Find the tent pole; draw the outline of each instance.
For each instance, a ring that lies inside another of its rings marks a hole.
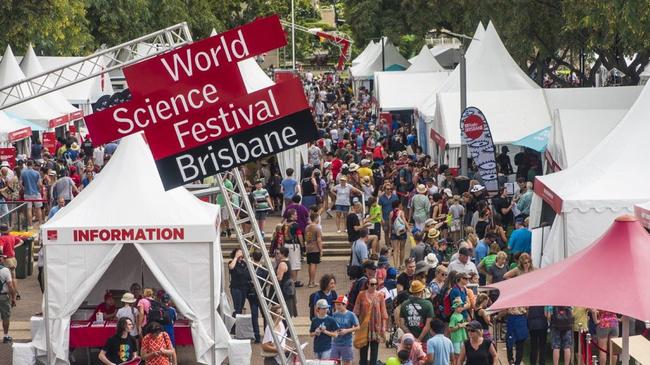
[[[621,356],[622,365],[628,365],[630,360],[629,346],[630,324],[630,317],[626,316],[623,316],[622,319],[622,358]]]
[[[51,353],[50,329],[49,322],[49,314],[48,287],[47,260],[47,245],[43,244],[42,250],[43,250],[44,269],[44,273],[43,277],[44,281],[44,319],[43,317],[45,331],[46,343],[46,360],[48,365],[52,364]]]
[[[567,231],[567,222],[566,213],[562,214],[563,226],[562,224],[563,234],[563,241],[564,255],[564,259],[568,258],[569,254],[568,253]]]
[[[212,361],[216,363],[216,355],[217,351],[216,340],[216,314],[217,310],[215,302],[215,285],[216,285],[214,264],[215,262],[215,244],[216,240],[214,240],[210,246],[210,277],[211,283],[210,287],[211,317],[211,326],[212,332],[211,334],[214,342],[213,346]],[[219,229],[217,229],[217,239],[219,239],[220,235]]]

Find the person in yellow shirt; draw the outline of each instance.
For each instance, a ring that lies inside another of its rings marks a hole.
[[[362,180],[366,176],[370,178],[372,183],[374,184],[373,179],[373,173],[369,166],[370,166],[370,160],[366,159],[364,159],[360,162],[361,166],[357,171],[359,176]]]
[[[380,247],[379,239],[381,236],[380,234],[382,218],[382,208],[378,203],[376,197],[372,196],[368,199],[369,211],[369,222],[373,225],[370,231],[371,235],[377,236],[377,240],[374,241],[377,247],[372,247],[373,252],[379,253]]]

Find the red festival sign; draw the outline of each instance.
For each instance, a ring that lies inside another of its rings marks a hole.
[[[4,148],[0,148],[0,161],[7,161],[12,169],[15,167],[16,163],[16,149],[13,147],[2,147]]]
[[[133,98],[129,101],[87,116],[85,120],[94,143],[103,144],[143,130],[155,159],[166,161],[157,163],[165,188],[169,189],[221,171],[222,165],[210,162],[215,159],[211,145],[227,138],[233,144],[232,138],[239,134],[272,122],[278,127],[283,126],[287,135],[295,138],[275,139],[276,145],[259,149],[268,153],[247,153],[248,159],[238,159],[231,167],[275,153],[318,137],[312,117],[300,112],[309,108],[299,78],[285,81],[249,94],[246,89],[237,62],[286,45],[286,36],[277,16],[271,16],[146,60],[125,68],[124,72]],[[279,136],[271,127],[264,129],[265,133]],[[301,125],[305,128],[300,134],[294,129]],[[286,140],[291,144],[280,143]]]
[[[32,133],[31,127],[26,127],[8,133],[8,141],[12,143],[26,138],[31,137]]]
[[[43,148],[48,151],[51,155],[55,155],[56,151],[56,136],[55,132],[43,132],[42,135],[42,140]]]

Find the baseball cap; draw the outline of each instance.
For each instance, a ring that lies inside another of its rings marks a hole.
[[[329,304],[326,299],[319,299],[316,303],[316,308],[321,309],[327,309],[330,307]]]
[[[469,248],[463,247],[459,249],[458,253],[461,255],[467,256],[471,256],[471,250]]]
[[[333,302],[336,303],[340,303],[344,305],[346,305],[348,304],[348,300],[347,296],[343,295],[341,295],[337,297],[337,299]]]
[[[363,269],[377,270],[377,267],[374,261],[369,260],[363,263]]]
[[[481,324],[478,321],[474,320],[472,321],[471,321],[466,325],[466,329],[470,331],[477,330],[481,330],[482,328]]]

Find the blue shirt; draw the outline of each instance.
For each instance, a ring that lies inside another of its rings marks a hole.
[[[368,250],[367,244],[363,240],[359,239],[353,243],[353,248],[351,264],[353,266],[362,266],[363,261],[367,260],[369,255]]]
[[[289,199],[290,199],[295,195],[296,191],[296,187],[298,183],[297,181],[291,178],[286,178],[282,180],[281,185],[283,189],[283,194],[284,198]]]
[[[512,253],[522,252],[531,253],[531,244],[532,234],[526,227],[522,227],[513,231],[510,238],[508,242],[508,246]]]
[[[40,174],[36,171],[31,168],[22,170],[21,179],[23,184],[24,190],[24,195],[36,195],[40,193],[38,187],[38,183],[40,179]]]
[[[353,312],[348,310],[344,313],[336,312],[331,316],[335,319],[339,329],[346,329],[354,327],[360,325],[357,316]],[[352,346],[352,333],[346,333],[348,334],[338,336],[333,340],[335,345],[340,346]]]
[[[489,248],[487,244],[483,241],[485,240],[480,240],[477,245],[474,251],[475,255],[475,262],[476,264],[480,263],[483,258],[487,256],[489,252]]]
[[[392,207],[393,202],[399,200],[397,194],[393,194],[389,197],[383,195],[379,198],[378,203],[382,208],[382,217],[384,221],[388,221],[389,219],[390,212],[391,212],[393,208]]]
[[[322,318],[317,317],[313,317],[310,328],[310,333],[315,331],[319,326],[333,332],[338,330],[338,325],[336,321],[330,316],[326,316]],[[321,332],[320,335],[314,337],[314,352],[318,353],[327,351],[331,349],[332,341],[332,337],[326,334]]]
[[[59,205],[55,205],[57,206],[52,207],[48,215],[48,220],[52,218],[61,208]]]
[[[432,354],[434,359],[433,365],[450,365],[450,356],[453,351],[453,345],[450,339],[442,334],[437,334],[433,337],[427,341],[427,354]]]

